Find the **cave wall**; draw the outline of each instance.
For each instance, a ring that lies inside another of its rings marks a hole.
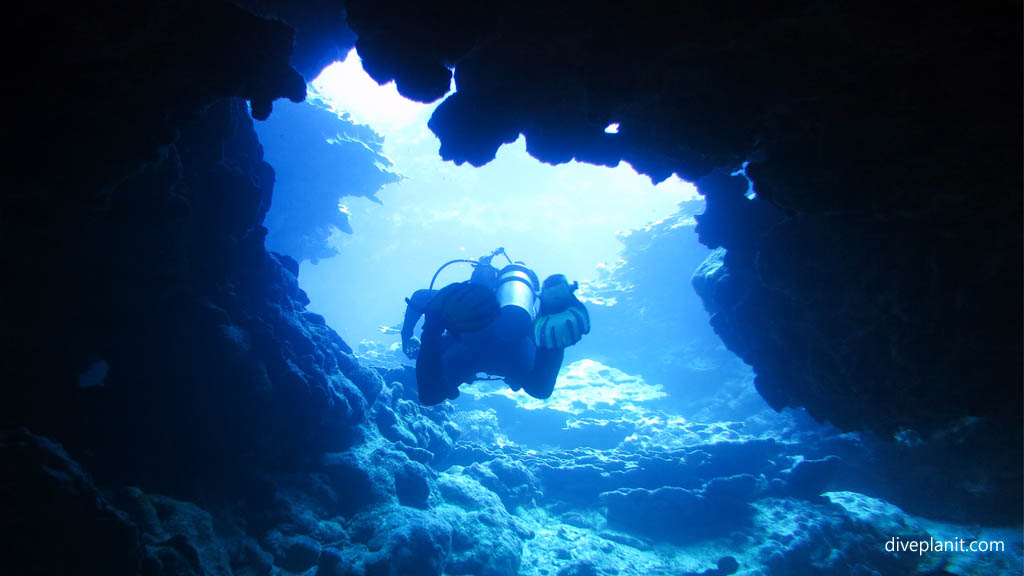
[[[26,21],[46,28],[64,64],[56,73],[47,69],[50,53],[18,61],[43,80],[25,99],[13,123],[19,146],[13,155],[18,176],[3,194],[2,238],[5,243],[4,324],[3,394],[0,421],[56,438],[105,485],[143,485],[192,499],[260,489],[252,470],[305,467],[314,455],[360,442],[367,404],[381,384],[379,377],[353,360],[349,346],[317,315],[305,311],[308,298],[297,286],[298,262],[266,251],[263,221],[270,206],[275,177],[254,131],[252,117],[266,117],[275,98],[304,99],[306,82],[289,63],[294,31],[279,21],[261,18],[229,2],[175,2],[73,9],[61,14],[29,14]]]
[[[265,250],[266,229],[260,225],[269,205],[274,171],[265,163],[244,101],[223,99],[210,105],[182,128],[175,142],[164,149],[163,157],[110,188],[108,204],[83,233],[89,240],[83,277],[62,287],[69,293],[54,295],[91,309],[69,319],[51,318],[50,330],[72,323],[66,337],[78,337],[66,360],[53,347],[36,349],[21,360],[49,364],[54,374],[19,393],[22,403],[5,405],[7,418],[62,439],[73,453],[93,452],[89,465],[102,481],[157,486],[177,494],[197,495],[195,490],[238,489],[240,480],[257,468],[294,468],[319,451],[344,449],[360,439],[367,399],[381,382],[351,357],[351,349],[315,314],[304,310],[308,300],[297,284],[298,262]],[[77,373],[98,362],[106,363],[107,371],[93,386],[83,386]],[[52,331],[40,336],[57,342]]]

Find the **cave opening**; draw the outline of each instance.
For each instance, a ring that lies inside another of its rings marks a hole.
[[[557,272],[580,284],[579,296],[598,327],[577,345],[567,348],[555,393],[548,402],[513,393],[501,380],[482,379],[462,389],[457,411],[486,409],[496,395],[524,410],[554,410],[554,421],[599,409],[606,417],[622,410],[638,412],[636,402],[650,402],[688,417],[738,420],[767,407],[753,389],[751,373],[719,340],[707,324],[707,313],[690,285],[690,277],[710,251],[697,242],[694,216],[705,208],[695,186],[674,176],[655,185],[624,162],[608,168],[574,161],[555,166],[530,157],[524,136],[500,148],[495,160],[479,167],[442,161],[438,153],[439,141],[426,124],[440,100],[427,105],[400,97],[393,84],[378,85],[363,70],[354,49],[345,60],[329,65],[310,85],[310,100],[301,104],[279,103],[272,118],[256,124],[268,162],[278,171],[273,203],[267,217],[268,247],[302,262],[298,282],[310,297],[309,309],[320,314],[368,363],[391,367],[413,364],[402,352],[399,334],[406,297],[427,284],[445,261],[478,258],[501,246],[512,260],[523,261],[542,278]],[[437,287],[469,278],[470,265],[449,266],[437,275]],[[552,443],[534,428],[518,426],[520,444],[535,446]],[[746,398],[743,410],[721,397]],[[604,129],[612,138],[620,132],[618,122]],[[309,202],[310,190],[324,198]],[[311,153],[311,146],[335,153]]]

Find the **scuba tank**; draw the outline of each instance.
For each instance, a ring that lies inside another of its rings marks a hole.
[[[495,335],[501,340],[513,342],[531,334],[539,305],[540,282],[535,273],[520,262],[513,262],[502,246],[477,260],[465,259],[456,259],[445,263],[436,272],[430,283],[431,291],[440,272],[449,265],[459,262],[467,262],[475,267],[474,278],[477,283],[491,285],[491,281],[485,281],[485,278],[493,278],[490,273],[496,272],[497,280],[495,295],[500,309],[499,314],[492,324]],[[504,255],[509,264],[499,271],[492,267],[491,260],[499,254]]]
[[[504,341],[516,341],[531,333],[536,316],[538,304],[539,280],[534,272],[520,263],[513,263],[503,268],[499,273],[496,295],[500,309],[499,317],[494,321],[495,335]]]

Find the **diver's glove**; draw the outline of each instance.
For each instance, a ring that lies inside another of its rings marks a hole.
[[[570,286],[564,275],[557,274],[549,277],[544,281],[541,294],[541,313],[534,324],[534,336],[536,345],[541,348],[553,349],[562,348],[574,345],[586,334],[590,333],[590,320],[586,307],[572,294],[578,287],[577,282]]]
[[[589,314],[581,302],[561,312],[538,318],[534,326],[535,340],[538,347],[551,349],[568,347],[577,343],[584,335],[589,333],[590,329]]]

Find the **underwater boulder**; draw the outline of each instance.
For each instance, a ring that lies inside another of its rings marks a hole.
[[[539,482],[530,469],[521,462],[508,458],[497,458],[484,464],[474,463],[464,469],[464,473],[472,477],[500,497],[507,510],[514,513],[516,506],[528,506],[541,497],[542,493]]]
[[[321,456],[320,463],[321,470],[327,477],[329,485],[338,496],[336,513],[349,516],[367,507],[388,501],[390,497],[383,489],[381,474],[373,465],[365,462],[363,458],[353,453],[328,453]]]
[[[172,566],[187,566],[198,574],[206,574],[227,576],[232,573],[225,539],[216,530],[210,513],[192,503],[180,501],[160,494],[148,494],[136,488],[126,488],[118,493],[117,502],[142,529],[142,539],[146,546],[148,555],[168,574],[174,574]]]
[[[414,435],[405,427],[403,422],[400,422],[397,415],[391,407],[384,405],[378,405],[373,409],[374,416],[378,429],[385,438],[395,443],[402,442],[408,445],[416,446],[417,441]]]
[[[928,532],[904,515],[902,521],[889,513],[894,508],[870,499],[843,499],[849,510],[840,505],[830,504],[824,505],[798,499],[765,498],[754,503],[753,525],[749,532],[752,553],[764,567],[767,576],[785,576],[794,574],[917,574],[924,563],[932,563],[940,558],[915,554],[894,554],[885,551],[885,542],[897,534],[905,538],[929,540]],[[881,511],[876,524],[874,513],[862,514],[857,509]],[[871,506],[862,506],[866,501],[872,501]],[[897,520],[892,523],[882,517]]]
[[[468,510],[455,506],[445,506],[437,509],[437,514],[452,526],[452,553],[445,572],[454,576],[513,576],[518,574],[521,565],[524,540],[534,537],[533,532],[518,519],[510,515],[502,508],[493,508],[477,510]]]
[[[143,562],[143,572],[148,575],[171,576],[201,576],[207,573],[203,571],[198,552],[183,535],[175,535],[165,541],[147,546],[147,555]]]
[[[23,429],[0,430],[0,473],[4,486],[0,493],[0,507],[5,511],[0,517],[0,554],[4,559],[5,569],[17,574],[43,573],[56,574],[91,573],[116,576],[136,574],[144,552],[136,525],[121,511],[111,505],[95,486],[91,478],[56,442]]]
[[[701,528],[701,520],[706,518],[707,508],[697,492],[685,489],[672,487],[664,487],[653,490],[643,489],[620,489],[615,491],[602,493],[601,497],[606,506],[609,524],[621,526],[649,537],[672,541],[690,541],[699,537]]]
[[[228,548],[233,576],[268,576],[274,572],[274,556],[261,548],[255,540],[242,534],[229,541]]]
[[[610,478],[603,467],[592,464],[575,464],[573,459],[567,458],[560,462],[542,463],[537,467],[537,475],[541,480],[544,493],[547,498],[556,498],[571,502],[583,504],[593,504],[597,502],[600,494],[616,488],[616,482]]]
[[[318,541],[308,536],[300,535],[285,535],[277,531],[273,531],[263,538],[264,547],[274,556],[276,565],[291,572],[301,573],[318,564],[321,554],[321,546]]]
[[[351,369],[347,371],[347,375],[358,388],[362,395],[365,399],[368,406],[372,406],[376,401],[377,397],[384,385],[384,381],[378,372],[357,362],[353,362]]]
[[[406,398],[404,394],[405,386],[400,382],[392,382],[382,387],[378,400],[371,408],[371,414],[381,434],[412,459],[425,463],[436,463],[444,460],[451,454],[458,431],[450,422],[452,411],[448,406],[426,407]]]
[[[470,473],[468,468],[453,466],[439,476],[437,483],[438,492],[443,500],[435,509],[436,513],[450,524],[453,531],[452,556],[446,572],[454,575],[495,576],[511,576],[517,574],[521,563],[523,542],[534,537],[534,533],[523,521],[509,513],[498,494],[487,488]]]
[[[352,559],[345,556],[337,549],[333,548],[324,548],[316,571],[317,576],[356,576],[361,573],[357,571],[356,564]]]
[[[397,576],[440,576],[445,568],[452,550],[452,527],[436,514],[403,506],[385,506],[363,513],[353,519],[350,529],[354,545],[342,550],[340,554],[356,564],[356,571],[361,565],[366,575]]]
[[[462,467],[455,466],[438,476],[437,485],[439,492],[446,502],[459,506],[467,510],[490,509],[505,509],[497,494],[483,486],[479,481],[464,472]]]
[[[417,508],[425,509],[431,492],[429,480],[431,473],[424,465],[418,462],[410,461],[402,464],[394,473],[395,492],[400,504]]]
[[[652,490],[638,488],[617,490],[600,494],[607,508],[607,515],[609,523],[627,528],[645,536],[676,543],[686,543],[722,535],[742,528],[747,524],[752,511],[749,505],[759,490],[758,480],[748,473],[734,476],[713,479],[700,490],[692,490],[667,486]]]
[[[570,564],[559,569],[556,576],[599,576],[598,566],[592,560],[584,559],[582,560],[578,560]]]

